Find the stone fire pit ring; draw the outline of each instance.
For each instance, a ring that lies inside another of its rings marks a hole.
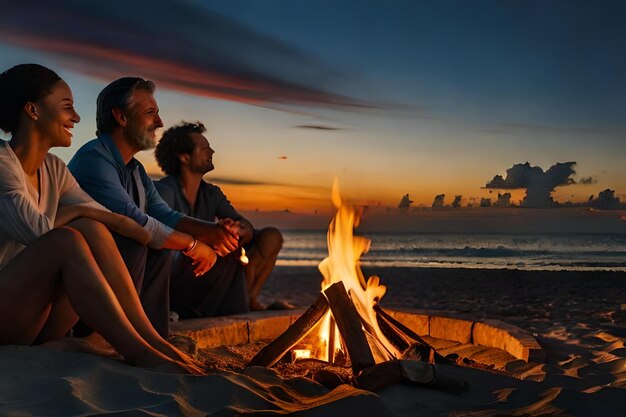
[[[388,313],[421,336],[436,340],[452,341],[456,345],[471,345],[502,350],[517,359],[529,362],[542,362],[545,355],[540,345],[530,333],[516,326],[497,320],[490,319],[478,321],[462,318],[442,316],[440,312],[435,313],[408,309],[385,309]],[[285,311],[265,311],[229,316],[183,320],[172,324],[172,333],[190,337],[196,340],[198,348],[210,348],[222,346],[233,346],[257,342],[269,342],[282,334],[305,310],[300,309]]]

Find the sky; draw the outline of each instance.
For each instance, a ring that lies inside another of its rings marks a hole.
[[[430,206],[437,195],[444,194],[446,205],[461,194],[463,206],[472,198],[497,200],[497,192],[512,192],[511,201],[518,204],[526,197],[524,188],[507,189],[507,169],[517,173],[526,162],[542,175],[566,166],[565,180],[550,185],[555,202],[583,202],[609,187],[626,202],[626,25],[626,4],[620,1],[422,1],[140,0],[131,2],[64,0],[1,0],[3,19],[0,29],[0,70],[23,62],[37,62],[56,70],[72,88],[80,117],[71,148],[52,150],[68,162],[79,147],[95,136],[95,99],[100,90],[116,77],[134,75],[156,81],[156,96],[166,128],[183,120],[204,122],[214,154],[215,171],[206,178],[222,187],[236,207],[245,210],[285,210],[302,213],[331,210],[330,191],[334,177],[339,179],[343,193],[356,203],[395,208],[407,192],[414,205]],[[153,175],[161,174],[150,151],[137,156]]]

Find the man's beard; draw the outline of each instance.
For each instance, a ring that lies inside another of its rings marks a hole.
[[[156,145],[156,137],[154,131],[157,129],[152,127],[142,128],[136,124],[129,121],[126,127],[127,132],[127,136],[130,140],[132,144],[141,150],[146,150],[154,148]]]

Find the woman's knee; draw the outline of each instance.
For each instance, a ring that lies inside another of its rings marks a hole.
[[[68,255],[73,255],[84,251],[88,248],[85,240],[83,236],[79,231],[67,226],[62,226],[52,230],[45,235],[46,241],[52,250]]]
[[[79,218],[67,224],[67,226],[77,230],[83,234],[88,233],[86,232],[101,234],[109,234],[108,228],[102,223],[96,220],[88,218]]]
[[[114,240],[107,226],[99,221],[88,218],[80,218],[69,223],[67,226],[76,230],[82,234],[90,246],[96,243],[103,244],[109,244],[114,245]]]

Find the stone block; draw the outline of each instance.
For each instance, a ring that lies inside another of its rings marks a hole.
[[[484,348],[468,357],[478,363],[485,365],[491,366],[495,369],[504,371],[509,363],[515,362],[517,359],[507,352],[506,351],[494,348],[482,347]]]
[[[426,314],[422,314],[416,313],[406,310],[389,310],[385,309],[386,312],[394,318],[421,336],[428,335],[429,333],[429,316]]]
[[[519,327],[497,320],[485,320],[475,324],[473,330],[473,339],[475,344],[501,349],[509,353],[515,357],[527,361],[542,361],[544,358],[544,353],[541,347],[533,336]]]
[[[200,318],[199,319],[183,320],[172,325],[172,333],[182,334],[191,337],[195,339],[199,348],[207,348],[225,345],[237,345],[249,343],[248,323],[244,320],[227,317]]]
[[[433,347],[434,349],[438,351],[442,349],[447,349],[455,347],[459,345],[458,342],[445,339],[434,338],[429,336],[423,336],[423,340],[429,345]]]
[[[248,322],[249,333],[250,337],[250,342],[263,341],[272,341],[283,333],[290,325],[292,323],[290,314],[283,314],[281,315],[259,318]]]
[[[462,343],[472,343],[472,330],[473,322],[467,320],[445,317],[438,317],[434,316],[430,318],[430,336],[436,338],[445,339]]]

